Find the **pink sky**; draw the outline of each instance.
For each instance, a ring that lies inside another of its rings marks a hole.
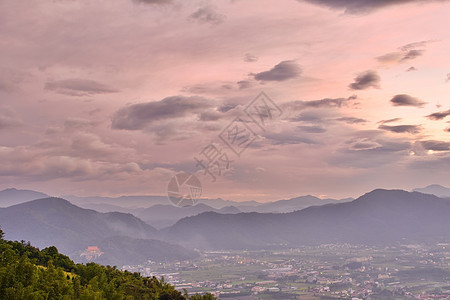
[[[450,186],[450,19],[450,1],[254,0],[183,1],[179,0],[57,0],[22,1],[2,0],[0,8],[0,189],[11,187],[39,190],[54,195],[86,195],[165,194],[170,177],[181,171],[196,172],[203,185],[203,196],[237,200],[269,201],[309,194],[325,197],[355,197],[374,188],[393,188],[410,189],[435,183]],[[257,138],[238,158],[219,140],[218,135],[235,117],[243,114],[242,109],[263,90],[283,111],[283,116],[267,124],[266,131],[257,131]],[[197,167],[194,158],[211,142],[218,143],[233,161],[228,171],[214,182]]]

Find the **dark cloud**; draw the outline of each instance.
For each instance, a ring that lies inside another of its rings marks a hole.
[[[426,141],[421,141],[421,145],[427,150],[438,151],[450,151],[450,142],[446,142],[433,140],[428,140]]]
[[[450,127],[448,127],[444,129],[445,132],[449,132],[450,134]]]
[[[0,130],[10,128],[16,127],[22,125],[23,123],[19,117],[14,110],[8,107],[0,107]]]
[[[348,13],[366,13],[379,8],[392,5],[408,3],[424,3],[432,1],[418,0],[297,0],[300,1],[306,1],[315,4],[327,6],[334,9],[344,9]],[[446,1],[442,0],[440,1]]]
[[[65,79],[67,80],[54,81],[46,83],[45,88],[47,90],[53,91],[57,93],[73,96],[91,96],[97,94],[115,93],[119,91],[106,85],[97,82],[92,80],[80,79]]]
[[[342,117],[335,119],[338,121],[344,122],[348,124],[356,124],[365,123],[368,121],[366,120],[361,118],[351,117]]]
[[[384,125],[380,125],[378,128],[382,130],[384,130],[396,133],[405,133],[416,134],[420,133],[422,129],[421,125],[398,125],[394,126]]]
[[[251,74],[256,80],[263,81],[283,81],[301,76],[302,71],[301,67],[293,60],[286,60],[288,61],[283,61],[276,65],[271,69],[267,71],[262,72],[255,74]]]
[[[438,112],[431,114],[427,116],[426,117],[431,120],[442,120],[448,116],[450,116],[450,110],[445,111],[439,112]]]
[[[379,88],[379,84],[381,79],[377,72],[372,70],[369,70],[359,74],[354,80],[354,82],[349,85],[350,88],[354,90],[363,90],[371,87],[375,88]]]
[[[413,66],[409,67],[406,71],[406,72],[417,71],[417,69]]]
[[[427,103],[425,102],[424,102],[419,99],[406,94],[398,94],[400,95],[396,95],[389,101],[391,102],[393,106],[405,106],[422,107]]]
[[[204,6],[206,7],[201,7],[196,11],[192,13],[189,17],[189,20],[194,21],[201,23],[205,23],[214,24],[216,25],[221,23],[225,21],[226,17],[225,15],[217,13],[213,7],[211,6]]]
[[[159,101],[135,104],[123,108],[119,110],[113,115],[112,122],[112,128],[117,129],[134,130],[138,130],[146,128],[150,124],[157,121],[183,117],[192,114],[200,115],[213,106],[210,101],[200,97],[193,97],[173,96],[165,98]]]
[[[450,80],[450,73],[447,74],[446,82],[449,82]]]
[[[244,57],[244,61],[247,62],[254,62],[258,60],[258,57],[255,56],[249,53],[246,53]]]
[[[392,118],[394,119],[382,120],[376,123],[380,124],[384,124],[391,123],[395,122],[400,121],[403,119],[401,118]]]

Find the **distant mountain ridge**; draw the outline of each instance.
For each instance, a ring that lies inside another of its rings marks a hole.
[[[383,190],[379,189],[366,194],[351,202],[308,207],[302,210],[283,214],[261,213],[243,213],[232,215],[222,215],[210,212],[191,217],[184,218],[165,231],[167,240],[182,239],[185,246],[195,245],[204,249],[262,249],[272,247],[293,247],[303,245],[315,245],[327,243],[386,244],[405,241],[430,242],[443,240],[450,241],[450,200],[443,199],[432,195],[396,190]]]
[[[349,201],[354,200],[353,198],[348,198],[339,200],[333,199],[321,199],[317,197],[311,195],[307,195],[284,200],[280,200],[272,202],[264,203],[260,204],[256,206],[250,206],[238,205],[237,208],[243,212],[248,212],[271,213],[284,213],[291,212],[299,210],[312,206],[323,205],[333,203],[341,203]]]
[[[440,185],[434,184],[432,185],[430,185],[424,188],[417,188],[412,191],[420,192],[426,194],[431,194],[439,197],[450,198],[450,188],[445,187]]]
[[[26,202],[37,199],[43,198],[50,197],[49,195],[39,192],[30,190],[22,190],[14,188],[9,188],[4,190],[0,191],[0,207],[6,207]]]

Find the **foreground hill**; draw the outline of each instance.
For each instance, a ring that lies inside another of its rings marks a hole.
[[[212,294],[190,296],[177,291],[174,286],[156,278],[145,278],[136,273],[132,273],[125,271],[120,271],[114,267],[107,267],[92,263],[86,265],[76,264],[64,255],[60,254],[54,246],[40,250],[31,245],[18,242],[7,241],[3,239],[3,232],[0,228],[0,251],[1,255],[0,264],[0,299],[47,299],[51,300],[64,299],[112,299],[173,300],[212,300],[216,299]]]
[[[205,213],[192,217],[184,218],[165,231],[167,240],[183,240],[185,245],[193,245],[207,249],[252,249],[273,247],[307,245],[315,245],[325,243],[349,243],[386,244],[398,242],[431,242],[445,240],[450,242],[450,200],[443,199],[432,195],[396,190],[374,190],[351,202],[310,207],[296,212],[280,214],[243,213],[232,215],[222,215],[215,213]]]
[[[101,245],[105,239],[112,238],[119,240],[124,237],[130,239],[154,239],[158,237],[158,230],[132,215],[118,212],[108,213],[102,213],[78,207],[63,199],[57,198],[44,198],[0,209],[0,225],[7,233],[6,238],[14,240],[23,240],[30,241],[38,247],[56,246],[64,253],[71,254],[74,259],[79,259],[79,255],[86,247],[94,245]],[[136,257],[142,257],[148,254],[144,259],[154,259],[160,256],[169,260],[194,257],[195,253],[186,251],[178,246],[151,240],[146,242],[146,247],[142,248],[134,247],[129,255]],[[105,254],[103,258],[105,263],[119,263],[114,251],[109,252],[105,249],[101,249]],[[128,258],[124,256],[122,262]],[[153,247],[148,245],[153,243]],[[155,251],[147,251],[150,249]]]

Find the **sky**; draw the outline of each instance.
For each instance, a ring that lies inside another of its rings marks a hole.
[[[183,171],[195,174],[202,186],[202,197],[242,200],[271,201],[309,194],[334,198],[356,197],[375,188],[402,189],[408,190],[433,184],[450,185],[450,1],[390,0],[371,1],[367,0],[203,0],[199,1],[163,0],[0,0],[0,189],[12,187],[37,190],[53,195],[165,195],[170,178]]]

